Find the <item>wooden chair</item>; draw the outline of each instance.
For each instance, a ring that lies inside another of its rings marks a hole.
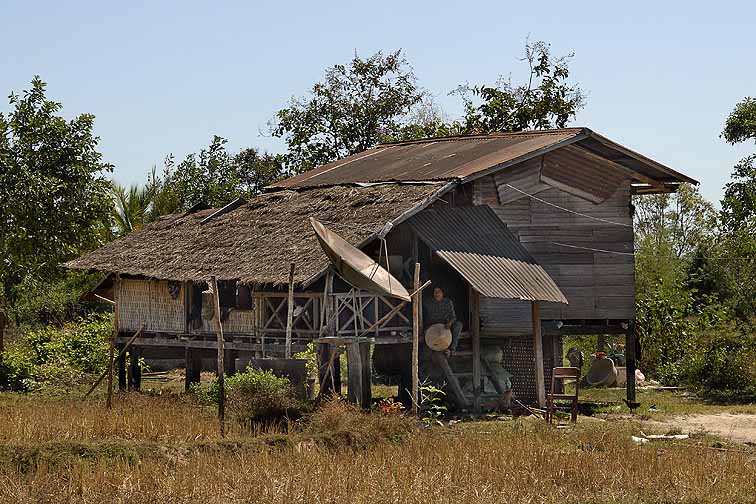
[[[558,407],[555,403],[555,400],[571,400],[571,422],[575,423],[577,419],[578,407],[578,396],[580,376],[580,369],[573,367],[555,367],[552,372],[551,389],[547,396],[546,419],[549,423],[553,423],[553,419],[554,413]],[[575,390],[574,394],[567,394],[563,392],[565,389],[564,382],[568,380],[575,380]],[[557,389],[557,381],[560,385]],[[563,391],[558,394],[557,391]]]

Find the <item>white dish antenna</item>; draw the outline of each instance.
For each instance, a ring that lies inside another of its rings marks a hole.
[[[374,293],[392,296],[410,302],[410,295],[401,283],[384,268],[364,253],[330,230],[314,218],[310,218],[311,224],[317,236],[324,253],[328,256],[336,271],[343,279],[353,287]]]

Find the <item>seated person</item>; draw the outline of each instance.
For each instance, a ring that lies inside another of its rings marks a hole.
[[[430,326],[436,324],[444,324],[446,328],[451,330],[452,336],[452,341],[449,349],[445,352],[448,358],[456,351],[460,334],[463,326],[462,323],[457,320],[453,302],[449,299],[444,297],[444,293],[443,289],[439,287],[435,287],[433,291],[433,296],[428,302],[424,303],[424,308],[423,321],[426,329]]]

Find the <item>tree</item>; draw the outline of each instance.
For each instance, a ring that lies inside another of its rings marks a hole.
[[[413,71],[401,53],[401,49],[385,55],[381,51],[365,59],[356,54],[348,65],[336,65],[326,70],[324,81],[314,84],[308,97],[293,97],[286,108],[279,110],[270,126],[273,136],[284,138],[288,147],[286,161],[297,172],[302,172],[317,166],[367,149],[384,140],[399,137],[404,120],[413,107],[421,101],[423,93],[417,86]]]
[[[150,216],[149,212],[152,204],[154,190],[154,186],[150,184],[143,186],[133,185],[127,188],[114,182],[112,184],[112,195],[114,202],[113,213],[116,235],[122,236],[142,228],[144,224],[148,222]]]
[[[239,198],[248,198],[260,193],[264,187],[287,175],[281,156],[262,153],[252,148],[243,149],[236,154],[230,154],[225,147],[227,140],[216,135],[207,149],[203,149],[197,154],[190,154],[180,163],[176,164],[172,155],[167,157],[162,175],[157,174],[154,168],[148,182],[148,191],[151,196],[151,205],[148,214],[148,221],[162,215],[183,211],[198,203],[202,203],[210,207],[221,207]]]
[[[541,40],[532,44],[526,41],[524,61],[529,65],[529,73],[526,84],[513,84],[511,77],[500,77],[494,85],[460,86],[456,92],[461,96],[464,102],[465,113],[460,125],[463,134],[485,134],[501,131],[519,131],[533,129],[545,129],[565,126],[585,104],[585,95],[578,85],[569,82],[569,62],[573,54],[555,58],[551,56],[550,45]]]
[[[112,203],[109,196],[110,184],[104,175],[112,170],[112,166],[103,162],[98,147],[99,140],[93,133],[94,115],[82,114],[68,121],[59,115],[62,105],[45,97],[45,83],[36,75],[29,88],[20,96],[12,93],[9,97],[10,111],[0,115],[0,254],[3,262],[0,268],[0,309],[7,308],[17,294],[16,289],[22,282],[54,279],[62,273],[59,264],[100,245],[107,235]]]
[[[743,225],[750,225],[756,214],[756,153],[742,159],[734,168],[731,181],[725,186],[725,194],[722,203],[722,224],[728,230],[734,230]],[[756,99],[747,97],[737,104],[726,120],[725,126],[721,136],[732,145],[750,140],[756,141]]]

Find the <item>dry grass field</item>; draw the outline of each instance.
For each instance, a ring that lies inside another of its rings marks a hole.
[[[756,451],[744,445],[722,443],[701,434],[685,441],[661,441],[637,446],[630,438],[642,427],[635,419],[581,418],[575,427],[555,428],[533,418],[500,418],[425,428],[407,418],[363,414],[341,403],[330,404],[308,418],[276,430],[251,432],[230,421],[227,439],[218,440],[215,413],[178,394],[117,396],[113,410],[105,410],[101,396],[92,400],[10,395],[0,395],[0,502],[85,502],[262,502],[266,503],[319,502],[634,502],[754,502],[756,498]]]

